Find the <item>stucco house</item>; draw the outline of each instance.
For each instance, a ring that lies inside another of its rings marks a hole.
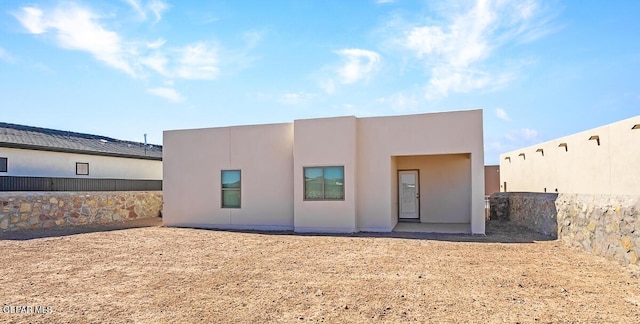
[[[500,155],[500,181],[501,191],[520,192],[538,192],[613,195],[640,195],[640,173],[636,171],[640,165],[640,115],[567,136],[515,150]]]
[[[484,234],[484,207],[483,126],[481,110],[397,116],[360,118],[354,116],[297,120],[291,123],[164,131],[163,163],[164,224],[168,226],[237,229],[292,230],[299,232],[350,232],[365,231],[386,232],[398,230]]]
[[[162,146],[119,140],[102,136],[5,123],[0,123],[0,191],[117,191],[162,190]]]

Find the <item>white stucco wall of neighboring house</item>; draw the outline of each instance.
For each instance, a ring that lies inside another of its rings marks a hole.
[[[640,115],[628,119],[509,152],[500,155],[500,177],[501,191],[505,191],[579,193],[603,194],[640,195],[640,173],[635,172],[640,164],[640,129],[632,129],[635,125],[640,124]],[[594,139],[588,139],[598,135],[600,143]]]
[[[293,124],[270,124],[268,125],[242,126],[186,130],[164,131],[163,153],[164,177],[163,181],[164,199],[163,222],[169,226],[288,230],[293,229],[293,137]],[[221,208],[221,170],[241,170],[241,208]]]
[[[358,120],[358,218],[358,227],[363,230],[391,230],[397,222],[397,170],[404,168],[420,168],[420,164],[406,164],[405,156],[430,156],[424,161],[425,165],[438,161],[440,155],[457,155],[443,158],[456,162],[452,165],[440,166],[441,170],[451,174],[452,178],[464,182],[464,188],[459,184],[455,184],[458,189],[441,189],[454,194],[443,198],[442,205],[468,206],[470,213],[460,217],[453,212],[446,212],[429,204],[429,190],[434,190],[431,194],[438,196],[435,189],[427,189],[426,195],[421,195],[421,203],[431,209],[424,210],[420,217],[430,218],[435,222],[462,222],[466,219],[473,233],[484,233],[484,159],[482,110],[477,110],[435,113],[401,116],[362,118]],[[423,179],[422,188],[429,188],[428,179]],[[464,170],[466,162],[461,162],[468,158],[469,171]],[[438,176],[433,181],[447,181],[442,177]],[[427,176],[429,171],[425,169],[421,175]]]
[[[357,172],[356,155],[356,127],[357,119],[351,115],[350,117],[342,117],[298,120],[294,122],[295,133],[294,148],[294,212],[295,216],[294,223],[295,230],[299,232],[356,232],[356,193],[357,187],[356,176]],[[344,200],[338,201],[304,201],[304,180],[303,167],[316,167],[317,166],[344,166]]]
[[[84,154],[43,151],[0,147],[0,157],[7,157],[8,172],[0,172],[0,176],[52,177],[79,178],[102,178],[125,179],[156,180],[162,180],[162,161],[92,155]],[[89,163],[89,175],[76,175],[76,162]]]

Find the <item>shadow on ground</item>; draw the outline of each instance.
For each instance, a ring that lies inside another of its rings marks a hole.
[[[534,232],[526,228],[507,221],[492,220],[486,222],[486,235],[454,234],[397,232],[364,232],[345,234],[323,233],[297,233],[290,231],[265,231],[249,230],[191,229],[201,231],[222,231],[266,235],[326,236],[339,237],[369,237],[428,240],[458,242],[497,243],[532,243],[538,241],[545,241],[554,240],[555,238]],[[155,217],[143,219],[121,221],[107,224],[93,224],[43,229],[20,230],[0,233],[0,240],[25,240],[73,235],[86,233],[110,231],[146,227],[162,227],[162,218]]]
[[[456,234],[430,233],[402,232],[363,232],[343,234],[337,233],[298,233],[291,231],[271,231],[249,230],[209,229],[188,228],[192,230],[211,231],[221,231],[252,234],[271,235],[321,236],[340,237],[365,237],[370,238],[374,237],[389,238],[427,240],[459,242],[496,243],[533,243],[537,241],[546,241],[555,240],[556,238],[535,232],[529,229],[507,221],[502,221],[492,220],[486,222],[486,235]]]

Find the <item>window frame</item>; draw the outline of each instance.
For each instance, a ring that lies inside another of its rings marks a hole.
[[[90,173],[90,167],[88,162],[76,162],[76,175],[84,175],[88,176]],[[77,168],[82,165],[86,165],[86,173],[79,173],[79,169]]]
[[[345,201],[345,167],[338,165],[329,165],[327,166],[315,166],[303,167],[303,201]],[[325,169],[329,168],[342,168],[342,187],[341,198],[324,198],[326,194],[325,187],[326,178],[325,177]],[[309,169],[322,169],[322,192],[323,198],[307,198],[307,191],[306,170]]]
[[[242,209],[242,173],[241,169],[224,169],[226,170],[221,170],[220,175],[221,200],[220,203],[221,208],[226,209]],[[223,180],[223,176],[225,172],[236,172],[236,170],[239,174],[239,188],[224,188]],[[239,199],[238,206],[231,206],[225,205],[224,196],[224,191],[238,191],[239,195]]]
[[[0,172],[5,173],[9,172],[8,171],[8,158],[6,157],[0,157],[0,161],[4,161],[4,168],[0,167]],[[0,165],[2,165],[1,163]]]

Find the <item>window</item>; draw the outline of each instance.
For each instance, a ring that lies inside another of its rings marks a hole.
[[[334,167],[307,167],[303,168],[304,174],[304,200],[344,200],[344,167],[340,166],[341,167],[332,166]]]
[[[83,163],[77,162],[76,165],[76,175],[89,175],[89,163]]]
[[[8,159],[5,157],[0,157],[0,172],[8,172]]]
[[[221,173],[221,179],[222,203],[221,204],[222,208],[241,208],[241,170],[223,170]]]

